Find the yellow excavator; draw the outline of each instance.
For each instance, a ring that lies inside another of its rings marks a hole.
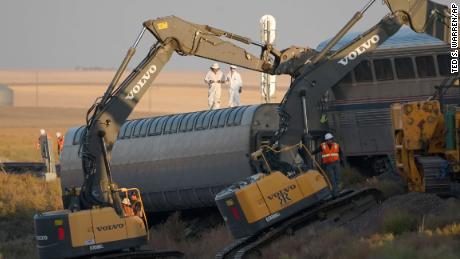
[[[174,52],[184,55],[193,55],[224,62],[262,72],[274,73],[274,63],[279,64],[281,54],[267,45],[257,44],[247,38],[208,26],[190,23],[174,16],[145,21],[141,32],[128,52],[105,93],[87,112],[87,125],[83,134],[79,154],[82,160],[84,181],[82,187],[69,190],[64,198],[66,210],[55,211],[36,214],[34,218],[37,246],[40,258],[104,257],[115,257],[126,256],[130,258],[141,257],[146,258],[170,256],[179,257],[183,254],[176,251],[157,252],[149,250],[139,250],[149,239],[147,219],[144,212],[140,190],[133,188],[119,188],[112,179],[110,163],[111,153],[121,127],[161,70]],[[138,44],[147,29],[159,40],[151,48],[147,55],[122,83],[118,83],[135,51]],[[261,59],[228,41],[222,40],[223,36],[246,44],[256,44],[262,48]]]
[[[433,193],[442,196],[460,196],[460,106],[455,104],[447,105],[441,105],[441,102],[437,100],[427,100],[405,103],[397,103],[392,105],[391,111],[395,145],[395,160],[398,171],[402,177],[406,180],[409,191],[418,192]],[[451,76],[449,85],[458,86],[458,76]],[[444,91],[441,87],[440,91]]]

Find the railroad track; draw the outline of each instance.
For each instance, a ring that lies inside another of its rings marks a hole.
[[[340,197],[326,202],[314,208],[309,209],[294,216],[285,221],[281,222],[270,229],[252,236],[244,237],[236,240],[216,254],[216,259],[225,259],[229,258],[240,259],[244,258],[252,253],[258,252],[260,248],[264,247],[272,241],[286,234],[290,234],[297,230],[315,222],[327,220],[334,222],[339,226],[344,224],[357,217],[377,204],[382,201],[383,197],[380,191],[370,188],[357,191],[348,191],[342,192]]]

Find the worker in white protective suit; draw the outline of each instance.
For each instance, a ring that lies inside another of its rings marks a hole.
[[[226,83],[229,84],[229,106],[231,107],[235,107],[240,105],[240,95],[242,91],[242,87],[243,83],[241,77],[241,76],[236,70],[237,66],[231,65],[230,70],[226,76]]]
[[[204,80],[205,82],[208,86],[208,105],[210,110],[218,109],[220,108],[221,90],[221,86],[223,82],[224,84],[224,76],[222,72],[219,67],[218,63],[214,63],[210,68],[210,69],[206,75]]]

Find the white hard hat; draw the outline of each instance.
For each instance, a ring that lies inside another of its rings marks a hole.
[[[324,137],[325,140],[330,140],[334,138],[332,134],[330,133],[326,133]]]
[[[46,134],[45,129],[40,129],[40,133],[41,135],[45,135]]]
[[[129,205],[127,206],[131,205],[130,202],[131,201],[127,198],[125,198],[122,200],[122,204]]]
[[[220,68],[218,63],[215,63],[210,67],[214,69],[219,69]]]
[[[236,69],[237,67],[234,65],[230,65],[231,70],[232,69]]]
[[[57,132],[56,135],[57,137],[61,137],[61,133],[59,132]]]

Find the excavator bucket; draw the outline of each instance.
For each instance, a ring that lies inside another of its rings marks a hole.
[[[450,33],[448,29],[450,26],[450,12],[449,7],[427,0],[407,0],[403,1],[399,0],[384,0],[392,12],[395,13],[402,12],[406,14],[408,19],[406,22],[414,31],[421,33],[423,32],[446,42],[450,42]]]

